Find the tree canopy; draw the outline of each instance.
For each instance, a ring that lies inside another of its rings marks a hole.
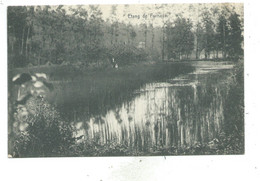
[[[197,12],[197,21],[191,18],[183,16],[184,13],[174,13],[167,5],[163,6],[156,6],[163,24],[162,25],[156,24],[154,11],[148,9],[150,19],[142,19],[141,24],[133,24],[129,18],[128,21],[121,21],[117,5],[111,5],[108,18],[104,19],[102,8],[98,5],[82,6],[64,6],[13,6],[8,7],[8,62],[10,66],[21,67],[29,64],[36,65],[43,65],[49,62],[56,64],[60,64],[63,62],[81,62],[87,65],[93,63],[101,64],[108,61],[109,58],[118,56],[118,62],[128,62],[151,60],[149,59],[160,61],[166,54],[168,59],[172,58],[177,59],[208,58],[217,57],[236,59],[243,55],[242,51],[243,43],[243,26],[242,17],[234,9],[226,8],[207,8],[200,12]],[[128,15],[131,8],[130,4],[129,6],[123,6],[124,16]],[[188,9],[195,14],[197,8],[191,7]],[[121,51],[120,56],[116,53],[119,46]],[[123,59],[130,59],[126,61]]]

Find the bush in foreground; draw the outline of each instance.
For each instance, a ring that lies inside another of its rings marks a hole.
[[[49,104],[41,98],[32,98],[30,102],[27,105],[27,109],[31,111],[26,118],[22,122],[26,122],[26,128],[21,131],[16,131],[13,145],[14,143],[14,157],[37,157],[66,156],[70,146],[74,143],[73,132],[73,128],[69,124],[69,123],[62,119],[58,112]],[[16,120],[17,122],[21,122],[21,120]]]

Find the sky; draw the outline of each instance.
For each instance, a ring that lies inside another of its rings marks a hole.
[[[121,4],[117,5],[116,16],[113,16],[120,22],[124,22],[134,24],[139,24],[144,23],[151,24],[151,23],[155,26],[160,26],[164,23],[162,22],[168,20],[174,20],[176,14],[180,14],[184,17],[189,18],[193,23],[197,23],[199,20],[199,15],[203,10],[204,8],[209,9],[218,6],[221,10],[221,7],[227,6],[231,9],[234,8],[237,13],[242,17],[244,13],[243,4],[239,3],[227,4],[210,4],[212,3],[204,4],[182,4],[177,4],[130,4],[126,9],[126,5]],[[99,5],[102,12],[103,19],[111,18],[111,9],[112,5]],[[88,9],[88,6],[82,6],[87,9]],[[65,7],[66,9],[69,7]]]

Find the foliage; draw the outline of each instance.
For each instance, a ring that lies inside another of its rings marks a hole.
[[[171,58],[171,57],[174,58],[180,59],[182,55],[186,55],[186,59],[190,53],[191,54],[192,51],[194,46],[194,36],[191,30],[192,28],[192,23],[188,20],[184,18],[180,17],[176,17],[178,18],[173,22],[175,23],[168,23],[166,28],[167,40],[167,45],[168,57]]]
[[[55,156],[65,156],[68,149],[74,142],[73,135],[73,129],[68,122],[65,121],[53,107],[41,98],[33,98],[30,103],[32,107],[31,107],[30,111],[34,110],[34,114],[29,114],[24,121],[27,125],[26,129],[22,131],[17,131],[15,135],[14,152],[14,157],[32,157]],[[21,122],[21,120],[16,120],[17,122]]]
[[[243,154],[244,152],[243,146],[244,142],[235,135],[234,134],[228,135],[224,133],[220,133],[219,137],[212,140],[207,143],[202,144],[200,143],[195,143],[194,145],[190,146],[174,147],[176,146],[168,147],[155,146],[148,148],[146,148],[145,151],[139,150],[135,148],[132,148],[124,144],[121,144],[115,141],[111,141],[104,144],[99,143],[99,142],[94,140],[86,141],[79,143],[73,146],[70,151],[72,156],[155,156],[178,155],[222,155]]]
[[[163,20],[164,25],[155,27],[152,19],[147,20],[148,24],[143,22],[139,25],[133,25],[129,21],[119,22],[117,15],[117,6],[111,6],[111,16],[104,21],[100,7],[94,5],[86,7],[78,6],[66,8],[62,6],[24,6],[8,7],[8,62],[11,67],[24,67],[29,64],[34,65],[42,65],[48,62],[55,64],[60,64],[65,61],[71,63],[80,61],[86,64],[94,63],[100,65],[107,60],[111,53],[110,51],[113,46],[118,47],[124,45],[126,48],[121,49],[126,56],[137,48],[140,42],[145,42],[145,51],[140,52],[144,58],[147,53],[151,54],[151,58],[158,61],[162,54],[168,54],[168,59],[173,58],[179,59],[183,55],[185,59],[190,59],[194,49],[196,52],[196,58],[200,58],[199,54],[204,50],[205,52],[205,58],[212,58],[211,53],[218,57],[218,51],[222,51],[222,58],[230,57],[232,59],[238,59],[242,54],[243,32],[241,19],[236,12],[227,8],[218,9],[205,9],[198,15],[199,21],[193,25],[191,20],[180,15],[171,19]],[[157,11],[162,11],[167,6],[163,6]],[[169,11],[164,13],[171,14]]]
[[[224,57],[226,57],[226,53],[227,49],[226,44],[228,33],[228,27],[226,18],[224,12],[221,12],[223,13],[219,16],[218,21],[216,33],[216,38],[218,43],[217,46],[218,50],[221,50]]]
[[[8,12],[7,16],[8,20],[8,30],[7,28],[8,36],[8,55],[10,59],[15,61],[8,61],[9,65],[14,66],[25,66],[28,62],[28,51],[28,39],[32,37],[32,19],[34,15],[34,10],[31,6],[31,8],[21,7],[11,8],[13,7],[8,7]]]
[[[74,143],[73,133],[73,129],[70,125],[70,123],[61,117],[59,113],[53,105],[49,104],[47,100],[44,97],[48,94],[48,90],[44,83],[36,86],[33,82],[28,80],[22,84],[24,85],[19,85],[17,92],[18,92],[17,100],[9,100],[11,106],[9,111],[11,115],[11,119],[9,123],[12,123],[12,132],[9,131],[9,138],[11,142],[11,149],[9,150],[14,157],[28,157],[51,156],[58,156],[65,155],[70,145]],[[13,95],[13,99],[17,96]],[[38,83],[41,81],[39,79]]]
[[[132,153],[126,145],[117,143],[116,141],[111,141],[104,144],[98,143],[97,141],[93,140],[89,140],[82,142],[75,145],[71,148],[71,156],[129,156],[133,155]]]
[[[109,48],[109,53],[111,57],[115,58],[116,62],[120,64],[118,65],[125,65],[137,62],[140,62],[146,60],[148,55],[144,49],[139,49],[134,46],[131,46],[122,44],[120,45],[114,45],[110,50]]]
[[[205,51],[205,59],[211,58],[210,57],[210,52],[211,52],[216,49],[216,41],[215,36],[214,23],[211,17],[211,13],[208,11],[204,11],[202,15],[203,18],[202,19],[204,32],[203,37],[203,47]]]
[[[227,135],[235,135],[239,140],[243,141],[244,127],[244,68],[242,63],[238,63],[240,64],[237,64],[232,75],[233,79],[230,86],[229,93],[225,106],[224,115],[226,120],[225,125],[225,131]]]
[[[204,33],[203,28],[200,22],[199,21],[196,25],[196,29],[194,34],[195,34],[196,39],[195,43],[196,42],[195,46],[196,50],[196,59],[199,59],[201,51],[204,49],[203,38]]]
[[[242,45],[241,45],[243,41],[242,31],[242,27],[241,22],[239,18],[239,16],[236,12],[232,12],[228,20],[229,20],[230,31],[229,38],[227,42],[228,51],[229,57],[233,59],[234,60],[238,60],[241,55],[243,55]]]

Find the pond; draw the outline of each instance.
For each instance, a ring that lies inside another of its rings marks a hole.
[[[131,148],[143,151],[148,151],[154,147],[177,147],[192,146],[199,143],[206,143],[212,140],[223,131],[224,121],[224,112],[223,108],[228,92],[229,86],[227,81],[233,68],[233,64],[228,62],[193,62],[191,63],[194,68],[193,72],[184,74],[171,78],[167,77],[163,81],[148,83],[140,87],[139,89],[132,92],[129,99],[120,103],[115,107],[109,110],[99,111],[103,113],[92,115],[83,111],[73,110],[74,124],[77,129],[75,135],[78,136],[84,135],[85,139],[94,140],[101,144],[108,143],[112,141],[117,143],[124,144]]]

